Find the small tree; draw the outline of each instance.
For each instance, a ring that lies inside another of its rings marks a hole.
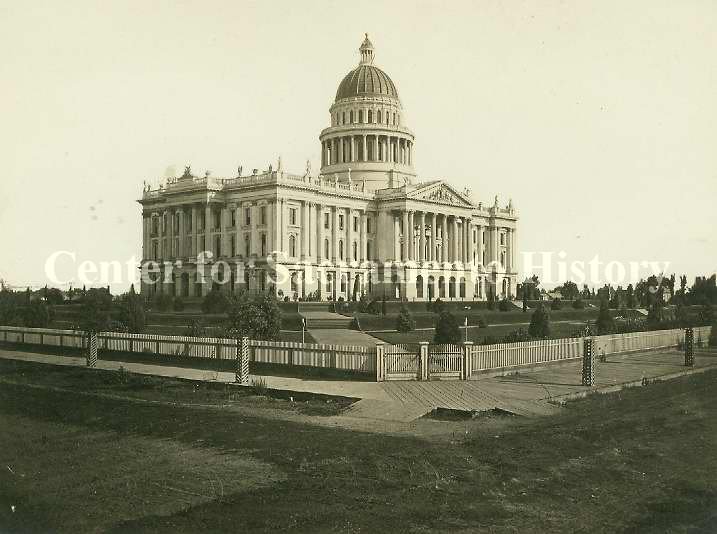
[[[91,289],[84,292],[82,303],[79,316],[79,329],[89,334],[109,329],[111,303],[112,297],[104,289]]]
[[[459,325],[455,317],[448,309],[444,309],[439,316],[436,324],[434,338],[434,342],[438,344],[457,344],[461,342],[461,334]]]
[[[510,310],[511,306],[508,300],[507,299],[503,299],[499,302],[498,307],[499,311],[504,312],[506,312]]]
[[[562,307],[562,302],[560,298],[556,298],[551,301],[551,309],[554,310],[560,310]]]
[[[49,306],[44,301],[37,299],[30,302],[30,304],[24,309],[23,316],[23,321],[26,326],[32,328],[45,328],[51,323],[51,311]]]
[[[260,340],[274,340],[278,338],[281,326],[281,311],[275,296],[271,294],[250,295],[245,293],[230,301],[225,326],[226,336],[236,339],[244,337]]]
[[[125,331],[131,333],[140,333],[144,330],[145,324],[145,313],[143,301],[135,292],[133,284],[131,286],[129,292],[121,298],[119,317],[119,321]]]
[[[598,335],[608,334],[615,330],[615,322],[610,312],[607,299],[602,299],[601,301],[600,310],[596,322],[595,327]]]
[[[169,310],[173,307],[173,297],[165,293],[159,293],[155,295],[153,302],[153,306],[156,310],[161,312],[165,312]]]
[[[432,305],[432,309],[433,313],[439,314],[439,315],[444,311],[446,307],[444,302],[439,298],[436,298]]]
[[[407,332],[415,330],[415,322],[410,313],[406,305],[404,303],[401,307],[400,312],[397,318],[396,323],[396,330],[400,332]]]
[[[528,293],[527,289],[529,289],[524,285],[522,292],[522,309],[523,313],[526,313],[528,309]]]
[[[545,309],[542,302],[540,302],[531,317],[531,321],[528,330],[531,337],[538,338],[546,338],[550,336],[550,321],[548,312]]]

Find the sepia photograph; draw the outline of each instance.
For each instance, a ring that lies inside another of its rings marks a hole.
[[[449,532],[522,533],[717,533],[717,4],[712,0],[400,0],[381,2],[208,0],[0,1],[0,153],[5,166],[0,184],[0,533]]]

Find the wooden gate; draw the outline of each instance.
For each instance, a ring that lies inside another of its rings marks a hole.
[[[420,346],[417,344],[400,344],[398,345],[387,345],[385,353],[385,380],[419,380],[421,375],[420,370]]]
[[[430,344],[428,348],[428,378],[461,379],[464,375],[464,367],[463,348],[459,345],[448,344],[436,345]]]

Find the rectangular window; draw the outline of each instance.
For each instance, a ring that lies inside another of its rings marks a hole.
[[[234,227],[236,226],[236,212],[233,208],[231,211],[231,226]]]
[[[231,253],[231,257],[237,256],[236,255],[236,240],[234,235],[230,236]]]
[[[262,256],[266,256],[266,234],[262,234],[261,237],[261,254]]]
[[[330,218],[329,213],[324,213],[324,227],[325,229],[329,229],[330,227]]]
[[[343,214],[339,214],[339,230],[343,230],[344,228],[344,216]]]
[[[261,212],[261,224],[264,225],[266,224],[266,208],[267,207],[263,206],[261,208],[260,214]]]
[[[249,226],[250,224],[251,226],[251,208],[245,208],[245,225]]]
[[[506,234],[502,233],[500,235],[500,243],[501,245],[505,245],[505,235]]]
[[[354,232],[358,232],[358,222],[359,220],[357,216],[354,216],[353,219],[353,230]]]
[[[289,213],[290,224],[292,225],[296,225],[297,223],[297,209],[295,208],[290,208]]]
[[[367,232],[370,233],[371,233],[371,222],[372,222],[370,217],[367,217],[366,222]]]
[[[250,256],[251,246],[251,242],[250,235],[246,233],[245,238],[245,257],[249,257]]]

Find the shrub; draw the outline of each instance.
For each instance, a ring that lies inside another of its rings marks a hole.
[[[599,314],[595,325],[598,335],[601,335],[611,333],[615,330],[615,321],[610,313],[607,300],[603,299],[602,298]]]
[[[489,324],[488,320],[482,315],[481,315],[477,317],[477,323],[480,328],[484,328],[488,326]]]
[[[192,337],[206,337],[205,328],[203,324],[200,320],[192,320],[187,326],[185,336]]]
[[[409,332],[415,330],[415,322],[410,314],[408,309],[405,304],[401,306],[400,312],[397,318],[396,323],[396,330],[399,332]]]
[[[518,342],[529,341],[531,338],[530,334],[525,330],[523,328],[519,328],[519,329],[512,332],[505,336],[501,342],[504,343],[513,343]]]
[[[375,315],[379,315],[381,308],[380,302],[376,299],[372,299],[368,305],[367,304],[366,312]]]
[[[182,297],[177,297],[174,299],[173,306],[173,310],[179,312],[183,311],[185,306],[184,305],[184,301],[180,298]]]
[[[132,285],[129,292],[121,297],[120,301],[119,318],[118,318],[120,327],[123,331],[131,333],[140,333],[144,330],[145,324],[145,314],[144,305],[140,296],[135,293],[134,286]]]
[[[456,344],[461,342],[461,332],[457,321],[455,317],[448,309],[444,309],[439,316],[436,324],[434,338],[434,342],[440,344]]]
[[[173,297],[165,293],[159,293],[154,297],[153,306],[156,310],[161,312],[165,312],[171,309],[173,304]]]
[[[357,313],[354,313],[350,324],[350,328],[354,330],[361,330],[361,327],[359,317]]]
[[[436,298],[436,300],[432,303],[431,310],[435,313],[440,315],[446,308],[445,304],[440,298]]]
[[[550,321],[548,312],[544,308],[543,304],[539,303],[532,315],[528,331],[530,335],[535,338],[548,338],[550,335]]]
[[[281,324],[281,312],[276,297],[270,294],[249,295],[245,293],[231,300],[229,307],[228,316],[225,326],[228,336],[232,338],[248,337],[259,340],[276,340],[279,335]]]
[[[551,301],[551,306],[550,306],[552,310],[560,310],[562,307],[562,303],[561,299],[557,298],[556,298]]]
[[[82,298],[82,302],[79,317],[79,329],[86,332],[100,332],[108,329],[109,325],[109,313],[112,303],[112,296],[104,289],[90,289],[85,292]]]
[[[23,310],[23,321],[26,326],[32,328],[44,328],[48,326],[51,321],[51,311],[49,306],[43,301],[38,299],[31,301],[29,305]]]
[[[502,299],[499,303],[498,307],[499,311],[504,312],[509,311],[511,307],[510,302],[506,299]]]
[[[495,297],[491,295],[491,297],[490,295],[487,302],[487,306],[488,310],[494,310],[495,308]]]
[[[581,299],[577,298],[579,299],[574,300],[572,304],[572,307],[575,309],[584,309],[585,307],[585,302]]]
[[[204,313],[222,313],[226,312],[229,306],[229,302],[226,296],[222,292],[217,289],[212,289],[204,298],[201,308]]]

